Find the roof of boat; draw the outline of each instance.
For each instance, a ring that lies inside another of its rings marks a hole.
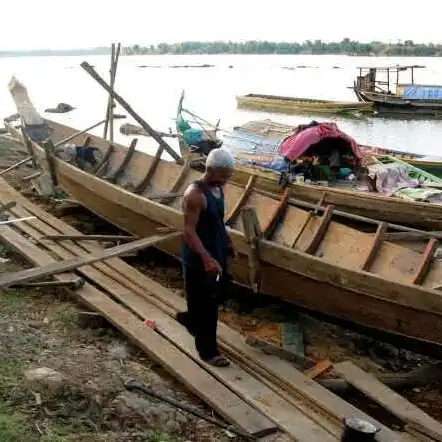
[[[426,68],[426,66],[420,65],[394,65],[390,66],[358,66],[357,69],[375,69],[379,71],[396,70],[420,69]]]

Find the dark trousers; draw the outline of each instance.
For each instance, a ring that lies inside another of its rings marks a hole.
[[[219,355],[217,340],[218,311],[222,293],[226,288],[224,281],[216,282],[216,276],[209,275],[201,270],[185,267],[184,270],[184,275],[188,312],[178,313],[177,318],[180,323],[185,326],[195,339],[195,345],[201,359],[208,360],[213,358]]]

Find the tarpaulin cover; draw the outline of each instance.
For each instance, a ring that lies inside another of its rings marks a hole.
[[[442,87],[434,86],[409,86],[404,89],[403,97],[412,100],[442,100]]]
[[[282,142],[279,151],[279,153],[291,161],[296,159],[303,155],[306,150],[311,146],[325,139],[335,138],[336,139],[342,139],[348,142],[356,158],[361,159],[362,155],[360,150],[355,140],[343,132],[333,123],[320,123],[319,125],[308,128],[295,135],[290,136]]]

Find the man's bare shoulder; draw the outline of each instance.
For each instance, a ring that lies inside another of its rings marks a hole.
[[[183,198],[183,207],[186,208],[194,208],[194,209],[198,208],[203,209],[206,205],[206,199],[203,193],[197,185],[192,184],[187,187],[184,193]]]

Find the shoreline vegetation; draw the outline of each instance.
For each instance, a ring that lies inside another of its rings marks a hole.
[[[361,56],[396,56],[435,57],[442,56],[442,44],[430,43],[416,43],[412,40],[398,41],[394,43],[387,43],[378,41],[366,42],[354,41],[345,37],[341,42],[325,42],[321,40],[308,40],[302,43],[294,42],[248,41],[244,42],[220,41],[205,42],[201,41],[188,41],[176,43],[161,43],[154,45],[143,46],[138,44],[124,47],[122,51],[123,55],[160,55],[167,54],[174,55],[211,54],[215,55],[222,54],[268,54],[303,55],[338,55]],[[87,49],[77,49],[55,50],[44,49],[38,50],[0,51],[0,57],[49,56],[110,55],[110,47],[98,47]]]

